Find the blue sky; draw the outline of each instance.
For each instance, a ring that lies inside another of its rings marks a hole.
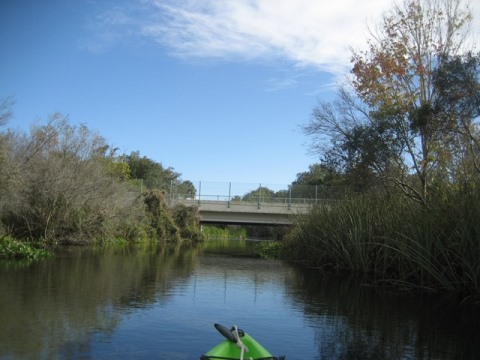
[[[58,112],[68,115],[73,124],[84,124],[101,135],[122,153],[135,151],[179,172],[185,181],[225,181],[270,184],[288,184],[318,158],[308,154],[308,140],[299,130],[299,125],[306,122],[318,101],[331,99],[335,84],[348,74],[350,47],[359,48],[365,43],[367,24],[389,8],[390,0],[363,0],[360,7],[358,0],[341,0],[331,3],[315,0],[97,0],[2,0],[0,7],[0,97],[15,96],[14,118],[6,125],[10,128],[27,129],[34,123],[45,123],[51,113]]]

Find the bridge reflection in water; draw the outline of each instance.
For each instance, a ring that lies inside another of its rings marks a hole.
[[[198,207],[201,223],[236,224],[281,225],[292,225],[296,216],[307,213],[314,203],[329,201],[318,197],[325,194],[324,189],[317,186],[297,186],[285,185],[282,189],[281,185],[266,185],[258,184],[252,188],[250,183],[250,190],[244,183],[241,191],[239,184],[225,183],[207,183],[199,182],[195,189],[195,194],[182,194],[172,189],[169,198],[172,205],[179,204]]]

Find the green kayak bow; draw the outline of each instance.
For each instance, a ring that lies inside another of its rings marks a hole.
[[[219,324],[214,324],[215,327],[226,339],[214,347],[205,354],[200,357],[200,360],[279,360],[283,360],[286,358],[272,356],[267,350],[248,334],[238,328],[235,324],[230,330],[224,326]]]

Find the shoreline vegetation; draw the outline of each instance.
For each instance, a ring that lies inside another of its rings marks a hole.
[[[43,247],[41,243],[37,241],[35,242],[30,242],[20,241],[7,236],[0,239],[0,260],[4,260],[23,261],[27,263],[40,260],[47,259],[53,256],[53,253],[47,249]]]
[[[480,302],[480,196],[478,190],[474,187],[471,191],[453,192],[436,201],[432,201],[428,209],[400,194],[381,194],[355,197],[330,205],[318,205],[307,215],[297,218],[297,223],[285,241],[281,254],[284,259],[310,267],[321,268],[327,270],[345,270],[367,275],[373,285],[391,285],[400,290],[413,290],[418,289],[445,293],[456,295],[460,301]]]
[[[33,125],[29,133],[9,130],[0,134],[0,258],[33,257],[37,249],[59,244],[78,244],[101,243],[120,241],[127,242],[157,241],[167,243],[204,241],[204,236],[200,229],[197,209],[179,204],[171,205],[165,195],[173,186],[188,197],[195,191],[192,183],[181,179],[179,174],[146,157],[140,157],[138,152],[120,155],[106,143],[103,138],[83,125],[75,126],[70,123],[68,118],[59,114],[53,114],[46,125]]]

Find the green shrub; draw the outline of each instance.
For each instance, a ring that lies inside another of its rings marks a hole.
[[[205,235],[201,232],[200,227],[200,218],[197,206],[188,206],[181,204],[176,204],[170,211],[175,224],[179,227],[180,231],[180,235],[182,239],[187,240],[194,242],[200,242],[205,240]]]
[[[0,259],[8,260],[13,259],[35,261],[53,256],[51,252],[41,248],[39,248],[33,243],[23,242],[19,241],[6,237],[0,239]]]
[[[284,248],[284,247],[283,243],[276,241],[259,241],[255,246],[255,250],[258,255],[263,258],[268,259],[276,259],[280,258],[283,252]]]
[[[147,214],[150,221],[150,225],[152,233],[151,238],[173,242],[181,241],[180,230],[172,217],[162,192],[158,191],[149,191],[142,194],[146,207]]]
[[[222,226],[208,225],[203,225],[203,232],[207,239],[246,239],[247,235],[247,230],[243,227],[235,225]]]

